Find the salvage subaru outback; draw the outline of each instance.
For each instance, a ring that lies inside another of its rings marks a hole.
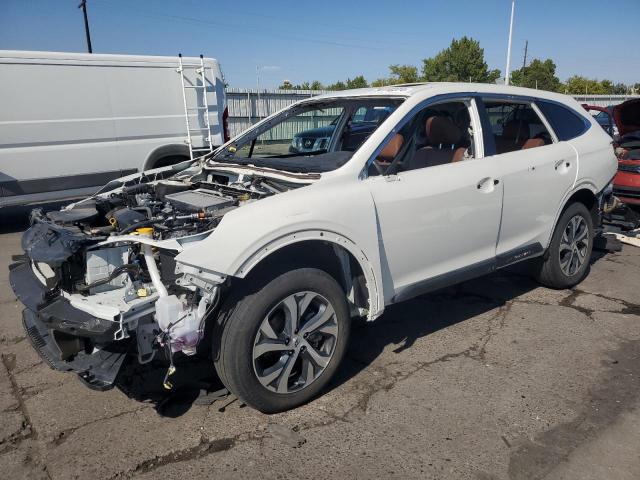
[[[142,363],[165,358],[169,386],[175,357],[206,352],[225,386],[247,404],[268,413],[296,407],[316,396],[329,381],[345,355],[353,317],[378,318],[389,305],[532,258],[538,281],[552,288],[571,288],[587,275],[595,231],[609,202],[617,161],[608,136],[575,100],[563,95],[505,86],[464,84],[424,84],[346,91],[303,100],[269,117],[196,162],[148,171],[113,181],[93,196],[46,215],[36,210],[21,242],[25,253],[10,268],[11,285],[24,306],[23,323],[35,349],[55,369],[76,372],[90,388],[111,388],[125,359]],[[301,153],[289,151],[296,134],[329,125],[327,141]],[[354,116],[382,110],[391,114],[365,135],[354,127]]]

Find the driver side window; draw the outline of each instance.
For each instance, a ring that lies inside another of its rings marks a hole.
[[[476,149],[470,111],[470,101],[459,100],[432,105],[418,112],[394,136],[389,139],[375,159],[369,169],[369,175],[388,175],[406,171],[414,170],[449,164],[476,158]]]

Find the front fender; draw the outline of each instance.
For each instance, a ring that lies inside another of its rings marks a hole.
[[[214,231],[204,240],[188,245],[176,258],[177,262],[219,274],[242,278],[263,259],[274,251],[290,244],[312,239],[331,242],[345,248],[358,260],[366,277],[371,303],[370,316],[376,317],[384,307],[379,246],[373,199],[363,183],[357,179],[349,180],[336,178],[324,180],[314,184],[248,204],[228,213]]]

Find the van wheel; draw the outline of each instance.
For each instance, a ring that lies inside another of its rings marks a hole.
[[[563,212],[556,226],[549,249],[543,260],[539,263],[536,274],[537,280],[543,285],[551,288],[560,289],[569,288],[581,282],[587,276],[590,266],[590,261],[593,245],[594,228],[591,214],[583,203],[573,203]]]
[[[214,328],[214,358],[216,370],[225,386],[247,404],[265,413],[276,413],[296,407],[314,398],[327,384],[337,369],[345,353],[350,331],[349,312],[344,291],[331,276],[319,269],[301,268],[284,273],[269,281],[249,281],[237,302],[231,297],[228,306],[223,307]]]

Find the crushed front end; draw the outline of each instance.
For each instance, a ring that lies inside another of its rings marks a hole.
[[[200,241],[213,231],[226,213],[247,203],[290,188],[275,181],[219,170],[192,167],[180,173],[141,175],[112,189],[57,211],[45,214],[37,210],[32,213],[31,226],[22,237],[23,253],[10,268],[10,282],[17,297],[24,304],[23,323],[32,345],[51,367],[58,370],[76,372],[87,386],[100,390],[111,389],[126,358],[134,355],[141,364],[150,362],[160,351],[169,362],[165,385],[170,388],[169,377],[173,370],[172,356],[179,351],[186,355],[194,355],[204,334],[205,320],[217,306],[225,280],[224,276],[205,272],[176,263],[175,256],[191,243]]]

